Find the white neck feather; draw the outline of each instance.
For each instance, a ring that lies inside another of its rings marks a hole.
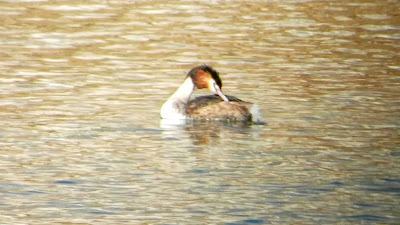
[[[172,96],[164,103],[161,109],[160,113],[162,118],[167,119],[185,119],[186,117],[186,110],[187,104],[195,88],[195,87],[190,77],[188,77]]]

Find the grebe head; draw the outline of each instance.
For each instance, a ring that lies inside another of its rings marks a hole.
[[[212,92],[215,94],[219,95],[224,101],[229,101],[227,97],[223,94],[221,89],[222,87],[222,82],[219,76],[219,73],[216,71],[211,67],[206,65],[202,65],[194,68],[187,73],[187,77],[190,77],[194,84],[196,88],[200,89],[207,88]]]

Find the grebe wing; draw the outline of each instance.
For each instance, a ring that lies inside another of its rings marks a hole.
[[[215,104],[224,101],[220,96],[216,95],[206,95],[202,96],[199,96],[193,99],[188,102],[188,108],[192,108],[195,107],[197,108],[206,106],[211,104]],[[233,96],[226,95],[229,101],[234,102],[245,102],[241,100],[240,99]]]
[[[211,119],[224,120],[251,121],[252,116],[249,109],[253,103],[245,102],[233,96],[226,96],[230,101],[228,102],[224,101],[217,95],[208,95],[206,96],[201,96],[194,99],[189,102],[188,106],[186,111],[188,116],[194,119]]]

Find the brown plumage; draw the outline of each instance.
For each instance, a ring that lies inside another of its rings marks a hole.
[[[191,118],[196,119],[221,120],[244,121],[252,121],[252,116],[249,110],[253,104],[248,102],[245,102],[233,96],[225,96],[228,98],[229,102],[223,100],[217,95],[209,95],[205,96],[201,96],[189,101],[186,111],[187,115]]]

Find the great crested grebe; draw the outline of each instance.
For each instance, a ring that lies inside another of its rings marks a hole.
[[[167,119],[180,119],[219,120],[242,121],[247,121],[257,123],[263,123],[259,114],[258,106],[252,103],[243,101],[233,96],[224,95],[221,90],[222,86],[222,82],[217,71],[215,71],[211,66],[203,65],[194,68],[190,70],[181,86],[177,90],[163,105],[160,113],[162,118]],[[216,95],[201,96],[191,100],[189,99],[196,88],[201,89],[207,88]]]

